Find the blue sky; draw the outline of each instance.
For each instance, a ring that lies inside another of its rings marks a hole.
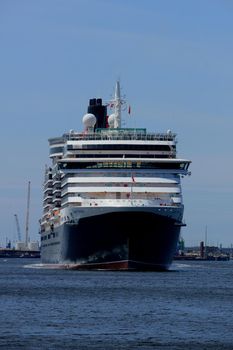
[[[197,245],[204,238],[206,225],[208,229],[208,244],[233,245],[232,229],[233,213],[233,156],[233,118],[233,2],[228,0],[41,0],[0,0],[0,114],[1,122],[0,135],[1,157],[0,188],[0,244],[4,245],[7,237],[12,240],[17,239],[14,213],[18,213],[22,234],[25,230],[27,183],[31,181],[30,227],[31,240],[39,240],[38,223],[42,210],[42,189],[44,166],[49,163],[47,138],[58,136],[71,129],[82,130],[81,119],[86,110],[89,97],[101,96],[105,101],[110,98],[116,80],[120,77],[123,90],[132,108],[132,117],[124,116],[125,126],[145,127],[152,131],[164,131],[170,129],[178,134],[178,156],[192,159],[192,176],[183,179],[185,211],[184,219],[187,224],[182,233],[187,245]]]

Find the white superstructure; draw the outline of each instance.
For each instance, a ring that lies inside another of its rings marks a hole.
[[[121,108],[120,85],[117,81],[114,102],[114,114],[110,115],[108,127],[95,129],[96,117],[91,113],[86,114],[83,119],[85,127],[85,132],[76,132],[72,130],[61,137],[50,139],[50,157],[52,161],[51,167],[46,168],[45,175],[43,215],[41,223],[42,233],[65,222],[78,222],[80,218],[120,210],[145,210],[149,209],[162,215],[172,217],[178,221],[182,219],[183,207],[180,176],[188,174],[189,160],[176,158],[176,135],[170,131],[163,133],[149,133],[144,129],[121,128]]]

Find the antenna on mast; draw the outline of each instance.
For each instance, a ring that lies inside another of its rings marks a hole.
[[[120,82],[121,81],[117,80],[115,87],[114,99],[110,101],[110,106],[113,107],[114,107],[114,128],[121,128],[121,116],[122,106],[124,106],[126,102],[121,97],[121,93]]]
[[[115,93],[115,117],[114,128],[120,128],[121,126],[121,103],[120,86],[120,82],[118,81],[116,82]]]

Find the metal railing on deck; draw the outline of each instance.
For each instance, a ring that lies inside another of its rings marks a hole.
[[[51,146],[52,145],[70,140],[139,140],[146,141],[144,140],[153,141],[175,141],[176,134],[171,132],[163,133],[147,133],[145,129],[102,129],[96,132],[68,133],[64,134],[63,137],[51,138],[49,141]]]

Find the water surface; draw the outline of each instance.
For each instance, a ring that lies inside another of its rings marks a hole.
[[[1,302],[0,325],[0,349],[102,349],[106,350],[117,349],[163,349],[176,350],[181,349],[224,350],[233,349],[233,313],[232,309],[233,299],[233,261],[225,262],[181,262],[173,264],[170,272],[121,272],[52,270],[43,268],[39,265],[39,259],[0,259],[0,298]]]

